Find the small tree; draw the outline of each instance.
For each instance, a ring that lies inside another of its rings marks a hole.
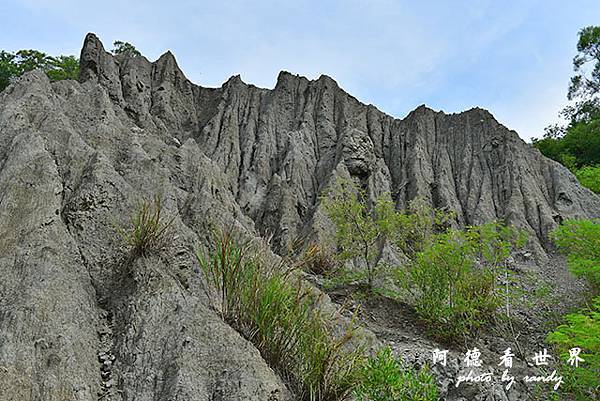
[[[362,260],[366,267],[368,286],[371,290],[373,284],[374,272],[378,256],[377,242],[380,237],[380,230],[377,221],[382,219],[380,215],[379,220],[375,213],[370,211],[366,202],[365,192],[350,181],[344,180],[337,180],[334,185],[329,197],[324,199],[324,206],[326,211],[336,228],[336,241],[341,251],[341,259],[347,260],[356,258]],[[380,226],[384,226],[385,222],[380,222]],[[380,210],[389,211],[387,207]]]
[[[116,41],[113,43],[114,47],[111,51],[112,51],[112,53],[116,55],[125,54],[131,57],[136,57],[141,56],[141,53],[137,50],[135,46],[128,42],[120,41]]]
[[[407,212],[398,210],[388,195],[381,196],[375,200],[374,204],[370,206],[364,190],[351,181],[342,179],[338,179],[332,186],[329,197],[322,199],[326,212],[336,227],[336,242],[341,251],[340,256],[342,260],[358,259],[363,262],[366,268],[367,285],[369,289],[373,289],[373,282],[379,270],[378,265],[382,251],[386,243],[394,246],[408,256],[412,256],[430,243],[435,233],[445,230],[453,214],[434,209],[422,198],[417,198],[411,201]]]

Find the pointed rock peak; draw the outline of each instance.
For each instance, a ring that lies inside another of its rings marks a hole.
[[[87,52],[94,51],[105,51],[104,47],[102,43],[95,33],[90,32],[86,35],[82,49],[82,55]]]
[[[224,88],[233,88],[244,87],[249,86],[240,78],[242,77],[238,74],[233,76],[232,76],[221,86]]]
[[[238,83],[243,83],[240,73],[236,75],[232,76],[228,79],[227,83],[231,84]]]
[[[157,61],[157,63],[161,64],[174,65],[178,67],[176,59],[172,52],[169,50],[167,51],[161,55]]]
[[[482,108],[476,106],[470,109],[463,112],[464,114],[481,116],[483,118],[490,118],[495,119],[493,115],[486,109]]]
[[[175,57],[171,51],[167,51],[160,56],[158,60],[153,63],[163,74],[170,72],[174,73],[176,75],[182,77],[185,81],[187,78],[183,72],[179,67]]]
[[[81,82],[96,78],[101,71],[112,70],[111,66],[114,62],[112,54],[107,52],[99,38],[93,33],[88,33],[85,38],[80,57],[80,75],[79,77]]]
[[[287,87],[296,86],[298,81],[303,80],[309,82],[306,78],[301,76],[297,74],[293,74],[287,71],[283,70],[278,74],[276,88],[283,88]]]
[[[335,86],[339,86],[335,79],[325,74],[322,74],[317,80],[318,82],[322,82],[327,83],[334,84]]]
[[[414,115],[419,115],[434,114],[438,113],[436,111],[430,108],[424,104],[419,105],[419,106],[409,113],[409,116]]]

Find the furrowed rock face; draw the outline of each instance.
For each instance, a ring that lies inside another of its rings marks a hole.
[[[395,119],[345,93],[332,79],[324,75],[314,82],[282,71],[273,90],[261,89],[233,77],[220,88],[203,88],[188,81],[169,52],[152,63],[142,57],[112,56],[94,34],[87,35],[82,52],[80,80],[50,83],[42,72],[28,73],[0,94],[0,340],[0,394],[11,394],[14,400],[91,400],[107,394],[111,400],[282,400],[291,397],[284,384],[262,358],[256,349],[214,314],[193,256],[197,246],[208,243],[212,225],[233,226],[251,236],[273,234],[275,251],[300,236],[326,236],[330,229],[319,206],[319,198],[330,181],[337,176],[352,177],[364,184],[372,198],[389,192],[400,208],[419,195],[436,205],[456,212],[457,224],[476,224],[500,218],[532,232],[531,244],[541,255],[548,246],[547,234],[561,219],[600,217],[600,198],[581,186],[564,167],[545,158],[480,108],[450,116],[421,106],[403,119]],[[161,194],[167,215],[173,217],[174,244],[166,256],[127,261],[115,226],[126,224],[139,200]]]
[[[174,137],[182,143],[191,138],[226,177],[225,189],[231,194],[244,215],[250,218],[260,233],[272,233],[280,246],[289,242],[299,235],[310,232],[321,192],[334,175],[349,175],[362,180],[373,196],[389,192],[400,208],[418,196],[428,199],[434,206],[454,211],[460,225],[477,224],[494,219],[501,219],[531,231],[533,247],[548,247],[547,234],[561,219],[597,217],[600,213],[600,201],[597,196],[582,187],[564,167],[546,158],[521,140],[516,133],[499,124],[488,111],[476,108],[459,114],[448,115],[421,106],[401,120],[390,117],[373,107],[362,104],[339,88],[335,81],[325,75],[314,82],[282,71],[273,90],[262,89],[243,83],[239,77],[233,77],[218,89],[202,88],[188,81],[178,67],[172,54],[168,53],[152,64],[141,57],[122,59],[107,54],[95,36],[88,36],[82,54],[82,81],[98,83],[135,124],[158,135]]]

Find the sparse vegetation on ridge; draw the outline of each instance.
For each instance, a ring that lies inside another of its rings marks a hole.
[[[0,91],[4,90],[11,82],[11,80],[22,75],[26,72],[38,69],[43,70],[53,82],[64,79],[78,79],[79,73],[79,60],[74,56],[66,56],[62,55],[57,57],[50,56],[45,53],[35,50],[20,50],[14,53],[0,50]]]

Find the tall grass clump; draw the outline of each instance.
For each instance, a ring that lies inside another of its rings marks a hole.
[[[123,240],[130,250],[132,257],[146,256],[151,253],[161,251],[167,244],[167,236],[168,230],[172,223],[174,218],[166,220],[164,215],[160,196],[156,196],[152,201],[148,200],[141,201],[137,209],[131,218],[128,226],[120,228],[119,232]]]
[[[218,235],[215,248],[208,256],[198,255],[198,261],[211,289],[217,293],[220,304],[218,308],[224,319],[257,347],[266,361],[290,383],[301,399],[311,401],[333,401],[346,399],[356,385],[358,378],[358,370],[364,360],[361,349],[349,346],[355,334],[350,326],[340,335],[334,335],[327,323],[327,319],[315,306],[319,298],[295,276],[293,268],[287,268],[284,263],[270,263],[259,257],[261,249],[253,244],[237,242],[231,233],[225,232]]]

